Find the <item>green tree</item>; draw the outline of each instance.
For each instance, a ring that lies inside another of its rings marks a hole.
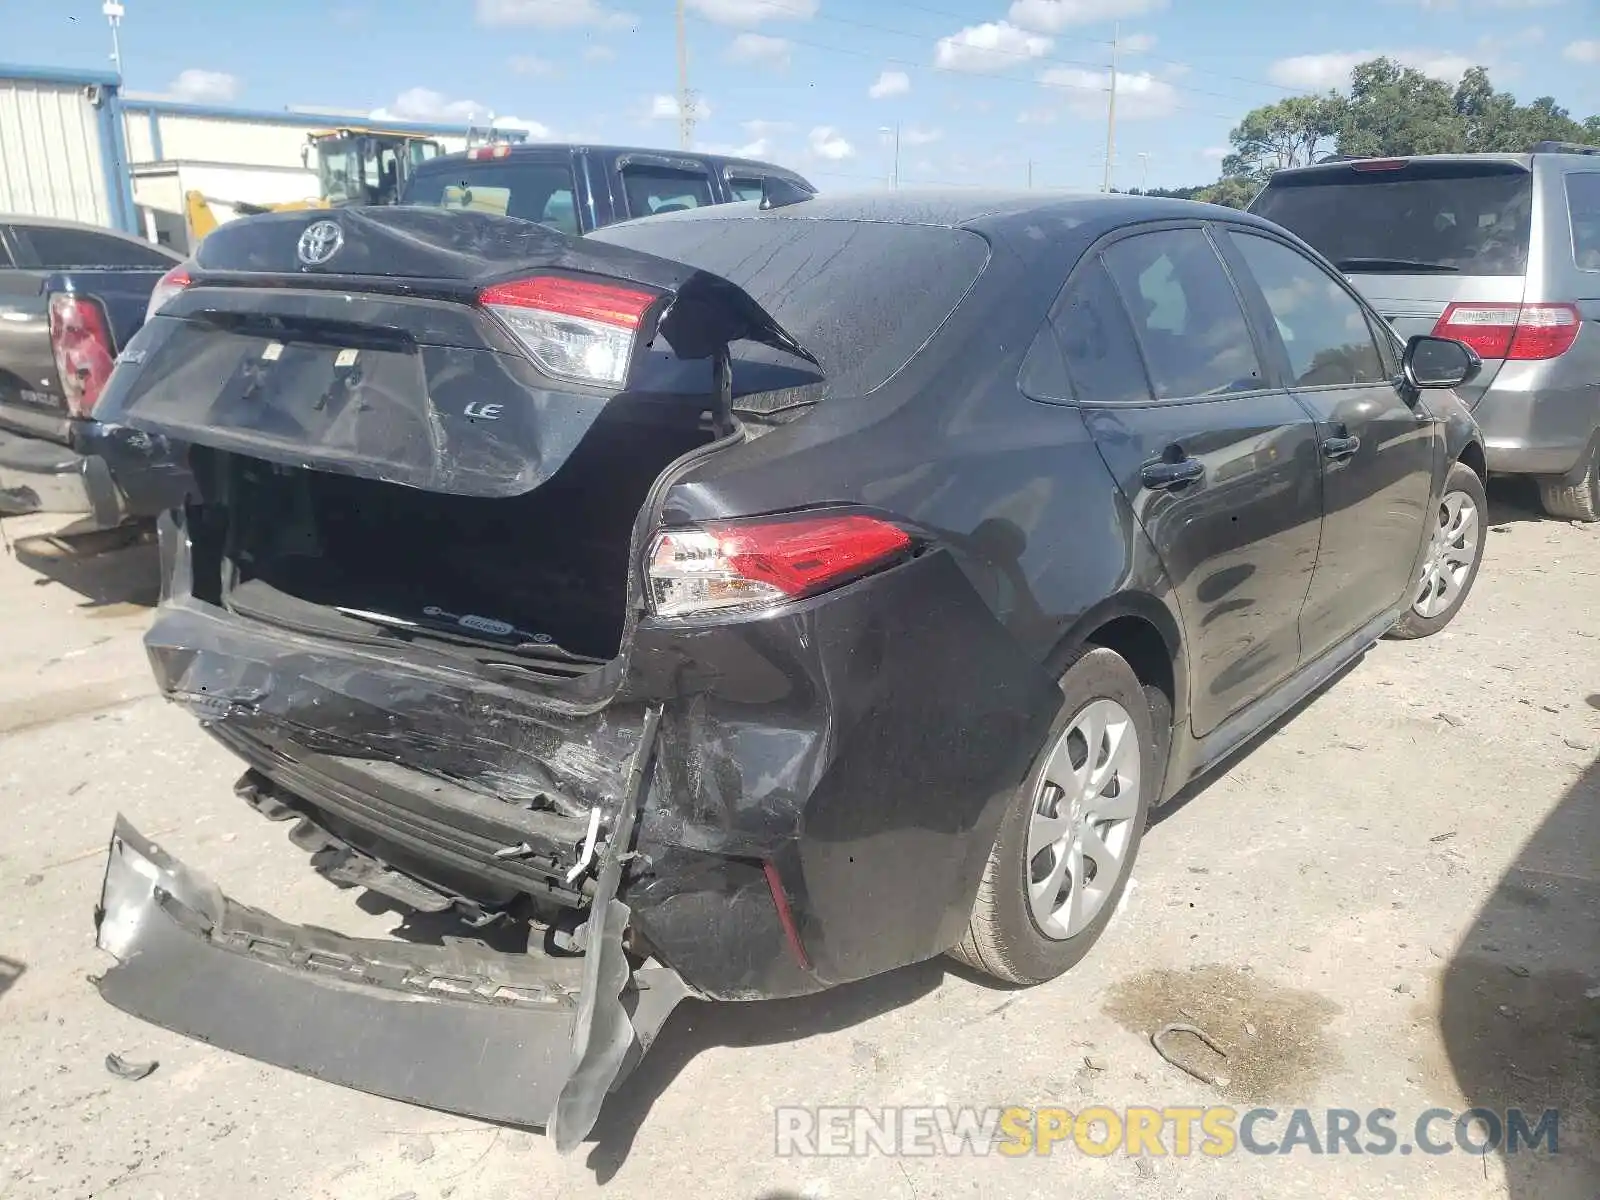
[[[1463,123],[1466,150],[1470,152],[1522,152],[1539,140],[1582,142],[1600,133],[1600,122],[1591,117],[1595,129],[1579,123],[1551,97],[1541,97],[1521,107],[1510,93],[1495,91],[1484,67],[1473,67],[1464,74],[1455,94],[1456,109]]]
[[[1455,92],[1447,84],[1382,56],[1353,68],[1351,86],[1338,136],[1340,154],[1370,157],[1459,152],[1467,150],[1467,122],[1457,108]]]
[[[1223,159],[1222,169],[1224,177],[1245,176],[1264,179],[1275,170],[1311,164],[1332,148],[1341,126],[1345,100],[1335,92],[1317,96],[1296,96],[1250,111],[1228,135],[1234,151]]]
[[[1264,181],[1256,176],[1226,176],[1217,183],[1199,190],[1194,199],[1237,209],[1245,209],[1260,189]]]

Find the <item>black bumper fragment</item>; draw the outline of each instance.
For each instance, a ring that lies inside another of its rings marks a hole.
[[[632,972],[621,942],[629,908],[616,898],[628,839],[615,837],[605,848],[581,957],[498,954],[460,941],[438,947],[344,936],[316,928],[295,926],[228,899],[211,881],[176,861],[119,816],[111,841],[97,919],[97,944],[119,961],[97,981],[103,998],[133,1016],[246,1056],[376,1094],[489,1120],[544,1128],[564,1154],[577,1146],[592,1128],[605,1095],[638,1060],[687,989],[675,971],[653,964]],[[634,761],[621,829],[631,829],[647,753]]]

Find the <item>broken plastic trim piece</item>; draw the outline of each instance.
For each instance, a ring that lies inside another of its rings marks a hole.
[[[438,948],[385,939],[358,939],[283,922],[227,898],[211,881],[175,860],[119,816],[111,840],[96,922],[98,945],[119,960],[96,982],[102,996],[117,1008],[155,1024],[246,1056],[364,1091],[479,1118],[545,1129],[563,1153],[577,1146],[593,1127],[605,1095],[642,1055],[687,989],[675,970],[652,964],[631,972],[621,939],[630,911],[616,896],[661,713],[652,708],[634,754],[616,834],[605,845],[582,958],[498,954],[460,941]]]

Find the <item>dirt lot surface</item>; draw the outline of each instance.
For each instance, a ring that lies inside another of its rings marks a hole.
[[[154,697],[139,641],[155,588],[153,552],[141,546],[87,560],[23,545],[0,563],[0,991],[0,1196],[391,1200],[610,1196],[791,1198],[1064,1197],[1485,1197],[1594,1200],[1600,1179],[1600,530],[1536,518],[1519,492],[1497,494],[1485,568],[1462,619],[1434,640],[1381,644],[1341,680],[1158,823],[1146,840],[1129,900],[1094,954],[1066,977],[1035,990],[1003,991],[937,961],[811,999],[753,1005],[683,1005],[640,1070],[609,1103],[590,1145],[563,1160],[535,1133],[484,1125],[354,1093],[190,1042],[124,1016],[101,1001],[86,978],[107,965],[93,945],[92,916],[108,833],[118,811],[239,897],[288,917],[364,933],[394,925],[310,873],[302,853],[230,793],[239,767],[183,714]],[[1088,1156],[1064,1144],[1048,1155],[778,1157],[774,1110],[782,1105],[1207,1106],[1279,1109],[1256,1140],[1282,1140],[1291,1109],[1308,1108],[1319,1131],[1329,1109],[1394,1109],[1401,1144],[1425,1109],[1560,1109],[1559,1154],[1189,1154]],[[1190,1041],[1176,1047],[1189,1063],[1228,1082],[1204,1083],[1161,1061],[1147,1035],[1170,1020],[1200,1025],[1230,1053],[1224,1063]],[[110,1052],[160,1065],[136,1083],[107,1072]],[[4,523],[12,543],[46,526],[31,518]]]

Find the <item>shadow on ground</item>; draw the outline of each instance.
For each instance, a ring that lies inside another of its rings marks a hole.
[[[20,563],[39,574],[38,585],[59,584],[83,597],[82,609],[96,610],[92,615],[107,616],[153,606],[159,598],[159,563],[153,528],[140,526],[81,534],[67,532],[11,538],[8,548]]]
[[[1546,1109],[1558,1110],[1559,1154],[1525,1148],[1505,1156],[1509,1200],[1591,1200],[1600,1195],[1600,759],[1591,764],[1525,845],[1475,919],[1443,975],[1439,1025],[1452,1072],[1470,1107],[1491,1110],[1503,1119],[1508,1109],[1521,1109],[1533,1129]]]
[[[1558,520],[1545,514],[1541,504],[1538,486],[1532,477],[1520,476],[1498,476],[1491,479],[1487,492],[1489,504],[1489,521],[1491,526],[1528,522],[1554,522]]]
[[[602,1185],[618,1172],[656,1100],[698,1054],[717,1047],[747,1048],[779,1044],[848,1028],[912,1003],[937,990],[946,972],[947,960],[935,959],[813,996],[746,1003],[710,1003],[692,1000],[682,1002],[624,1087],[609,1097],[591,1136],[595,1141],[586,1162]],[[771,1200],[778,1200],[784,1193],[770,1193]]]

